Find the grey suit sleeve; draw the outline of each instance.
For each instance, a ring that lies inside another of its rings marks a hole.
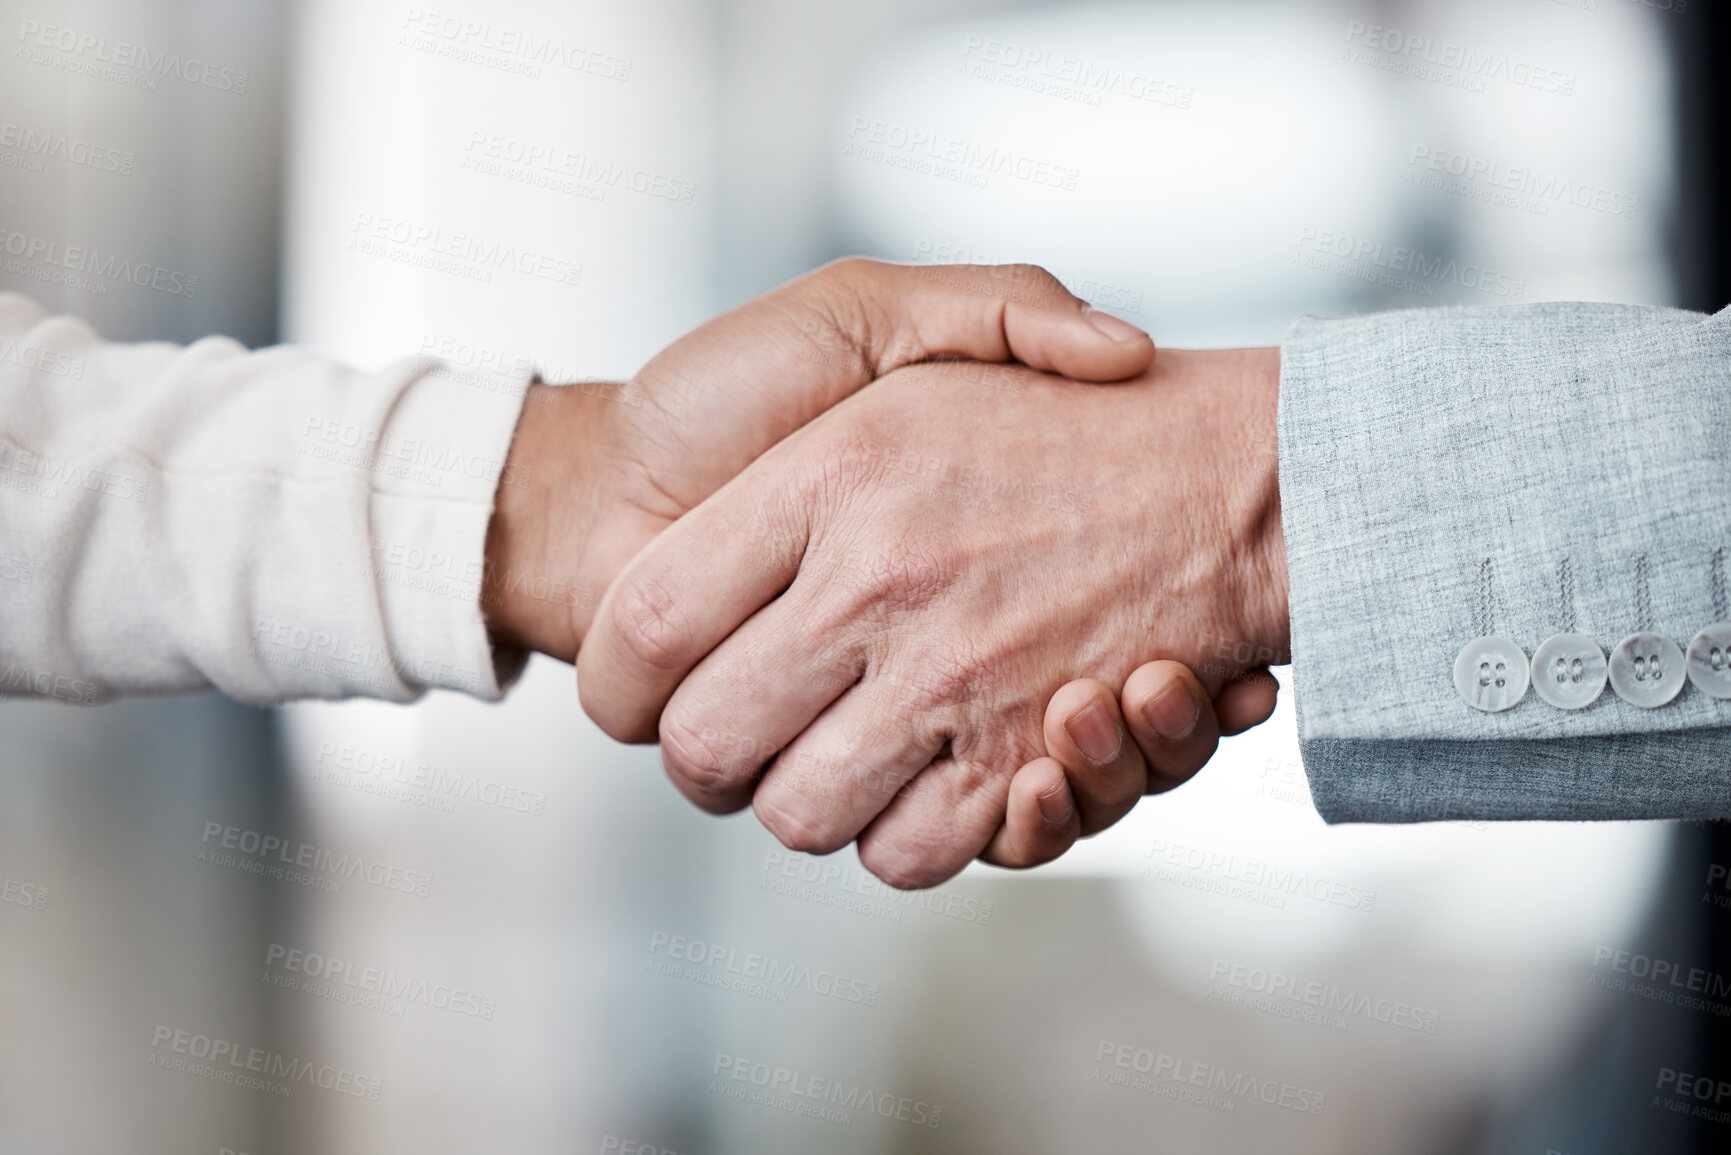
[[[1482,632],[1508,636],[1528,654],[1570,622],[1607,652],[1638,628],[1651,628],[1682,645],[1725,612],[1712,555],[1731,548],[1731,309],[1714,316],[1657,308],[1587,304],[1543,304],[1513,307],[1415,310],[1340,320],[1299,319],[1283,344],[1279,436],[1282,512],[1290,578],[1293,664],[1303,756],[1317,808],[1330,821],[1410,821],[1434,818],[1731,817],[1731,706],[1689,686],[1669,705],[1647,711],[1606,692],[1585,710],[1558,711],[1531,693],[1506,712],[1485,714],[1466,705],[1454,689],[1453,662],[1464,644]]]

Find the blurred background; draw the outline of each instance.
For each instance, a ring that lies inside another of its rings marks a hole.
[[[822,860],[784,852],[749,818],[704,818],[665,784],[655,752],[611,743],[577,709],[570,668],[538,660],[502,706],[437,693],[409,708],[361,702],[254,712],[214,698],[87,707],[0,702],[0,1152],[740,1152],[1673,1152],[1731,1150],[1731,1116],[1676,1090],[1697,1076],[1731,1109],[1723,1031],[1731,1000],[1726,841],[1706,825],[1447,823],[1326,829],[1309,805],[1290,709],[1223,748],[1208,771],[1047,868],[1018,876],[978,866],[932,893],[881,887],[848,851]],[[988,0],[470,0],[459,6],[355,0],[0,0],[0,282],[125,339],[295,341],[367,367],[424,352],[505,404],[524,365],[558,379],[626,377],[666,342],[718,312],[846,252],[914,263],[1033,261],[1169,346],[1275,343],[1296,314],[1563,299],[1725,305],[1723,20],[1684,0],[999,3]],[[14,238],[44,238],[178,271],[183,292],[58,277]],[[416,894],[325,875],[270,877],[266,838],[386,864],[426,881]],[[264,1051],[289,1078],[242,1087],[170,1065],[177,1031],[207,1053]],[[439,255],[427,237],[529,249],[582,266],[574,285]]]

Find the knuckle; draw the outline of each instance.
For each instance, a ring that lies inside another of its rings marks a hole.
[[[626,650],[635,660],[655,670],[678,671],[687,663],[691,644],[691,630],[669,592],[652,577],[637,576],[622,587],[614,616],[617,633]]]
[[[641,743],[654,740],[654,728],[647,723],[636,704],[617,701],[596,689],[600,683],[598,677],[579,675],[577,693],[580,706],[588,717],[605,733],[616,741],[627,743]]]
[[[846,845],[849,839],[813,814],[810,800],[791,790],[766,788],[758,792],[753,803],[754,811],[762,825],[787,848],[794,851],[821,855],[831,853]]]
[[[1042,265],[1029,263],[1018,263],[997,267],[995,275],[1018,287],[1065,297],[1070,295],[1060,280]]]
[[[823,306],[833,327],[856,349],[874,378],[915,361],[924,360],[928,353],[917,326],[909,323],[907,293],[909,272],[903,267],[865,257],[849,256],[832,262],[816,272],[819,289],[814,302]]]
[[[670,708],[663,716],[660,727],[660,740],[664,765],[687,781],[693,788],[704,794],[718,795],[738,786],[762,761],[755,756],[760,743],[750,736],[693,724],[676,709]]]
[[[874,276],[884,267],[884,263],[857,255],[852,255],[839,258],[822,267],[818,272],[827,279],[851,283]]]
[[[887,885],[898,890],[909,891],[925,889],[938,885],[955,873],[933,860],[919,849],[879,841],[861,845],[860,860],[865,868]]]
[[[1018,840],[1010,843],[1007,847],[996,852],[992,857],[992,863],[1002,868],[1016,870],[1025,870],[1048,863],[1061,855],[1066,847],[1054,843],[1035,840],[1024,843]]]

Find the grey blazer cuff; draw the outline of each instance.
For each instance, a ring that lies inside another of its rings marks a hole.
[[[1476,819],[1515,820],[1701,819],[1731,817],[1731,729],[1601,737],[1477,742],[1419,741],[1319,741],[1300,744],[1314,805],[1327,822],[1409,822]]]
[[[1667,706],[1642,710],[1607,690],[1583,710],[1561,711],[1530,692],[1510,709],[1490,714],[1470,707],[1455,689],[1454,660],[1468,641],[1482,634],[1506,635],[1529,657],[1545,639],[1564,631],[1590,635],[1607,654],[1637,629],[1651,629],[1684,645],[1725,610],[1712,565],[1715,550],[1731,550],[1731,310],[1712,316],[1652,307],[1554,303],[1505,307],[1410,310],[1342,320],[1298,319],[1283,343],[1279,425],[1282,514],[1290,580],[1293,668],[1305,760],[1319,808],[1330,820],[1413,820],[1426,817],[1701,817],[1731,812],[1731,749],[1731,705],[1688,686]]]

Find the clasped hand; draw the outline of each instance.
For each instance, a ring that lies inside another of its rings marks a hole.
[[[641,406],[610,405],[572,390],[553,390],[570,419],[545,421],[532,396],[514,449],[563,464],[533,471],[546,492],[500,496],[488,568],[558,568],[605,592],[592,611],[497,604],[495,637],[577,659],[581,704],[606,732],[624,741],[659,741],[669,777],[699,807],[719,813],[747,806],[789,848],[827,854],[857,839],[863,865],[896,887],[933,886],[979,856],[1008,867],[1041,863],[1126,814],[1140,796],[1179,784],[1210,758],[1218,739],[1272,713],[1273,679],[1215,654],[1236,651],[1283,662],[1289,643],[1275,448],[1278,350],[1160,351],[1137,329],[1092,311],[1031,266],[909,268],[850,260],[817,272],[694,331],[651,362],[631,384]]]

